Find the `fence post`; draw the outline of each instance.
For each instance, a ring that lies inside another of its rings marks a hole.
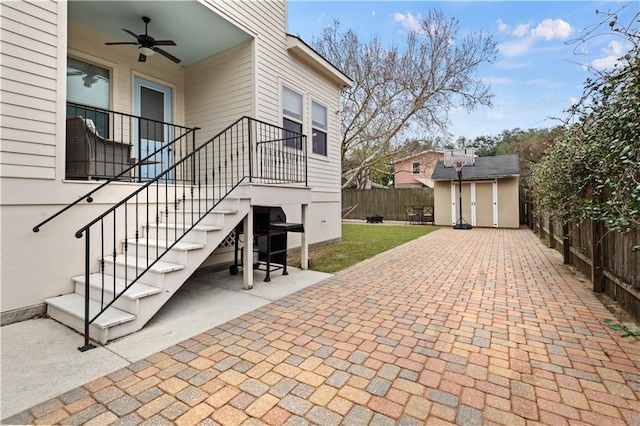
[[[601,241],[603,234],[601,221],[591,220],[592,239],[591,243],[592,247],[591,272],[591,278],[593,285],[593,292],[601,292],[605,291],[602,267],[602,258]]]
[[[563,264],[571,264],[571,243],[570,239],[569,232],[570,227],[568,222],[563,223]]]
[[[553,249],[555,249],[556,244],[555,240],[554,229],[553,217],[551,216],[550,216],[548,221],[549,233],[549,247]]]
[[[540,238],[543,239],[545,235],[544,230],[544,218],[542,215],[538,215],[538,224],[539,230],[538,228]]]

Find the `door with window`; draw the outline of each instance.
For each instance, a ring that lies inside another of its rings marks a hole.
[[[137,171],[142,180],[154,178],[173,165],[173,148],[165,146],[171,141],[171,130],[169,125],[172,121],[172,88],[138,77],[134,77],[134,115],[141,117],[136,123],[134,130],[135,134],[134,156],[140,160],[152,154]],[[172,179],[172,173],[167,176],[167,180]]]

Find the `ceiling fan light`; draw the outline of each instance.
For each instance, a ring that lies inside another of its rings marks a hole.
[[[147,56],[151,56],[155,53],[153,49],[148,47],[147,47],[144,46],[139,48],[139,52],[144,55]]]

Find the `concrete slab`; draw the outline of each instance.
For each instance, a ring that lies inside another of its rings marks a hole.
[[[1,330],[1,378],[1,395],[0,417],[4,418],[71,389],[128,365],[130,363],[105,347],[101,347],[82,353],[77,348],[83,344],[82,336],[67,327],[48,318],[40,318],[3,326]]]
[[[242,288],[242,275],[232,276],[226,271],[191,277],[176,294],[141,331],[117,340],[101,347],[82,353],[76,349],[83,344],[82,336],[65,326],[47,318],[35,319],[4,326],[0,330],[1,355],[0,372],[0,419],[4,419],[42,402],[110,373],[173,345],[304,288],[332,276],[328,274],[289,268],[289,276],[282,276],[280,270],[273,273],[271,283],[263,283],[264,271],[254,271],[254,289],[247,291]]]

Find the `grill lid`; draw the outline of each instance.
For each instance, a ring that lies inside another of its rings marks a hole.
[[[304,233],[304,229],[303,224],[299,223],[276,222],[270,222],[269,225],[269,229],[274,230],[285,232],[291,232]]]

